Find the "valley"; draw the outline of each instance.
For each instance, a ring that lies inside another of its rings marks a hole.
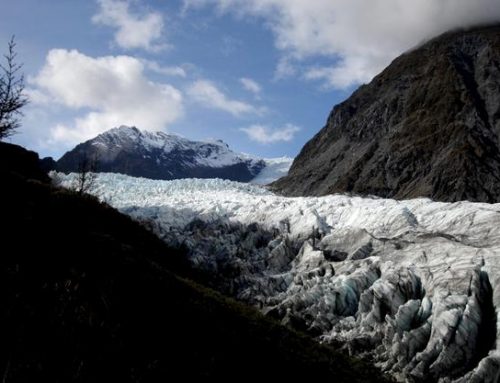
[[[320,342],[343,345],[352,355],[363,356],[398,380],[454,382],[495,382],[500,364],[500,352],[496,350],[497,328],[497,308],[500,303],[500,268],[496,260],[500,247],[500,205],[465,202],[450,203],[434,202],[425,198],[400,201],[379,198],[336,195],[321,197],[282,197],[258,186],[219,180],[195,180],[156,181],[115,174],[99,174],[92,193],[150,229],[170,246],[187,249],[189,262],[204,274],[207,281],[218,289],[256,307],[285,324],[312,334]],[[62,186],[71,185],[72,177],[58,174],[57,178]]]
[[[0,64],[0,165],[2,213],[0,287],[0,374],[3,383],[48,382],[130,382],[267,380],[354,383],[499,383],[500,377],[500,17],[499,0],[404,2],[397,0],[371,2],[252,0],[186,0],[163,2],[124,0],[74,1],[69,7],[19,0],[6,7],[0,38],[11,36]]]

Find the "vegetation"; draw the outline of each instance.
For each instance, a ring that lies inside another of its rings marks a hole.
[[[8,52],[4,55],[5,63],[0,65],[0,140],[10,136],[19,128],[19,116],[22,115],[21,109],[29,102],[24,93],[24,77],[21,71],[23,65],[16,63],[17,54],[15,50],[16,44],[13,36],[8,44]]]
[[[96,178],[96,173],[98,169],[98,162],[97,155],[91,158],[88,154],[84,152],[81,156],[80,160],[78,164],[77,173],[77,177],[75,181],[75,185],[73,185],[73,189],[80,195],[88,193],[91,191],[95,184]]]
[[[190,273],[182,253],[169,248],[155,236],[127,217],[90,196],[51,187],[36,167],[36,155],[13,145],[0,143],[0,175],[3,181],[0,197],[5,203],[2,209],[3,230],[0,263],[0,339],[0,374],[5,382],[148,382],[209,378],[218,378],[223,380],[275,378],[296,380],[302,377],[340,382],[377,382],[382,380],[374,369],[361,362],[351,359],[300,334],[290,331],[255,311],[189,280]]]

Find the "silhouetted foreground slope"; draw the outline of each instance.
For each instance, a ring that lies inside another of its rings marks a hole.
[[[4,382],[152,382],[207,377],[225,380],[243,378],[325,378],[332,382],[356,382],[381,381],[377,372],[364,364],[350,359],[303,336],[285,329],[254,311],[199,285],[176,276],[170,270],[187,274],[182,264],[182,255],[167,247],[151,233],[113,209],[90,198],[84,198],[72,193],[52,188],[37,168],[37,155],[15,146],[0,143],[0,163],[2,214],[0,281],[0,298],[1,348],[0,373]]]

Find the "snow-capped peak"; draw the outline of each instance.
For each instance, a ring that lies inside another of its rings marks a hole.
[[[285,163],[277,164],[277,160],[266,160],[231,150],[228,144],[221,140],[211,139],[204,141],[194,141],[176,134],[160,132],[143,131],[134,126],[127,126],[123,125],[105,132],[86,142],[64,155],[58,162],[58,169],[64,171],[76,171],[78,162],[81,157],[82,153],[98,158],[100,171],[107,171],[158,179],[194,178],[221,178],[247,182],[261,175],[255,183],[268,183],[286,174],[289,166]],[[259,174],[268,167],[264,175]]]
[[[123,125],[101,134],[94,139],[90,141],[92,145],[104,147],[111,152],[117,152],[117,147],[120,148],[119,152],[124,150],[131,151],[135,151],[139,150],[147,153],[144,155],[152,155],[154,151],[156,156],[163,157],[174,152],[191,152],[191,162],[184,155],[182,160],[185,164],[189,161],[191,166],[221,167],[228,166],[248,161],[249,158],[231,150],[227,144],[221,140],[193,141],[175,134],[160,132],[141,131],[135,127],[131,127]],[[106,160],[115,158],[103,158]],[[257,158],[255,162],[260,161]]]

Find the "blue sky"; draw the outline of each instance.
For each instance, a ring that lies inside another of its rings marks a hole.
[[[295,156],[301,148],[324,124],[333,106],[347,98],[358,85],[367,82],[399,54],[430,37],[453,27],[500,19],[500,0],[456,0],[452,3],[444,0],[421,0],[409,3],[401,0],[369,1],[365,0],[126,0],[4,0],[0,18],[0,44],[5,48],[10,37],[15,34],[19,61],[24,63],[27,93],[31,101],[24,111],[23,126],[11,140],[46,155],[58,157],[78,143],[115,126],[134,125],[141,129],[173,132],[191,139],[220,138],[236,150],[267,157]]]

